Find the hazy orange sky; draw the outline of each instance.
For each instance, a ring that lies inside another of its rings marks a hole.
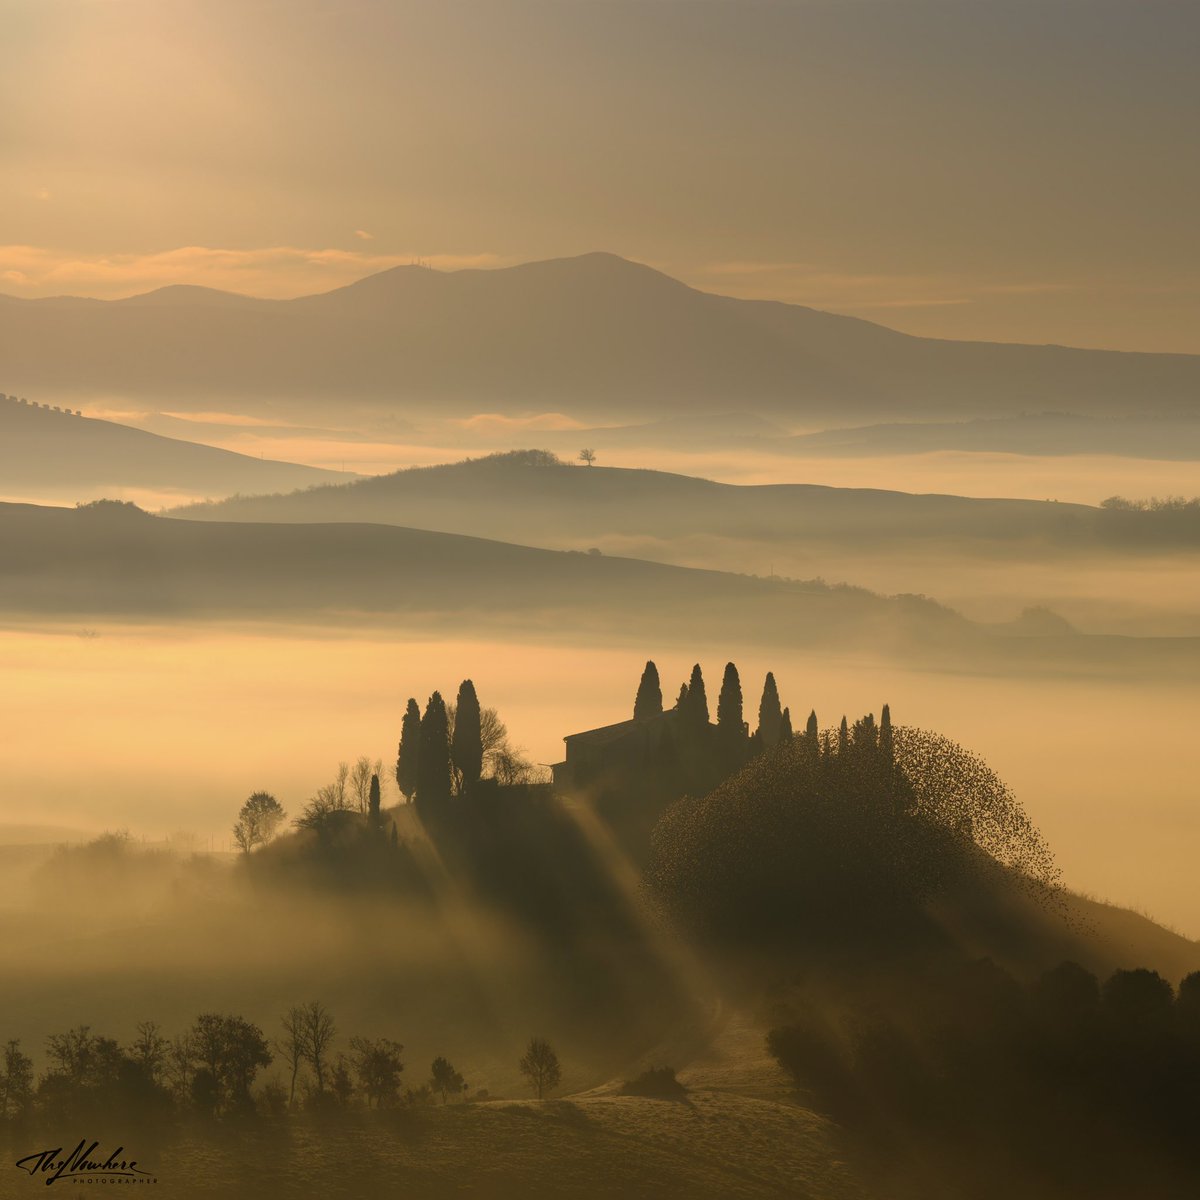
[[[1200,158],[1193,147],[1200,102],[1200,3],[1181,0],[0,0],[5,65],[0,80],[0,293],[121,296],[172,282],[196,282],[277,297],[324,289],[418,256],[438,266],[489,265],[603,249],[654,264],[706,290],[783,299],[861,315],[919,334],[1200,352]]]

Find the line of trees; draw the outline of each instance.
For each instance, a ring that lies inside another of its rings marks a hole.
[[[454,796],[473,794],[484,779],[492,779],[497,785],[508,787],[541,781],[540,772],[510,741],[508,731],[495,708],[481,706],[473,681],[468,679],[461,682],[454,703],[447,704],[439,690],[430,695],[423,714],[415,698],[409,698],[402,722],[395,771],[396,784],[403,795],[427,813]]]
[[[47,1067],[39,1077],[17,1038],[5,1042],[0,1070],[0,1121],[24,1123],[40,1115],[51,1121],[84,1120],[106,1113],[147,1119],[167,1113],[232,1118],[351,1106],[358,1102],[375,1109],[440,1101],[444,1104],[467,1098],[468,1083],[445,1055],[434,1058],[427,1080],[412,1088],[402,1088],[404,1045],[387,1038],[350,1037],[347,1050],[337,1050],[337,1026],[329,1009],[318,1001],[293,1006],[281,1017],[279,1035],[271,1041],[260,1027],[238,1015],[203,1012],[185,1033],[169,1039],[155,1021],[140,1022],[134,1039],[123,1045],[83,1025],[46,1039]],[[517,1066],[539,1100],[559,1086],[562,1076],[557,1054],[546,1039],[534,1036]],[[260,1072],[274,1064],[284,1071],[255,1087]]]

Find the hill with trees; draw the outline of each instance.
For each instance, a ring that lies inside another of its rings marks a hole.
[[[342,473],[285,462],[266,460],[188,441],[179,440],[29,400],[0,394],[0,478],[7,494],[22,497],[70,495],[74,499],[91,499],[97,490],[142,489],[220,498],[239,492],[301,488],[348,478]]]
[[[656,271],[607,253],[492,270],[435,271],[416,266],[395,268],[325,294],[272,302],[199,288],[174,287],[118,301],[1,298],[0,356],[15,387],[61,394],[171,395],[173,403],[210,403],[213,396],[315,402],[327,408],[350,398],[391,410],[527,411],[530,405],[606,417],[727,409],[734,396],[745,409],[787,414],[968,414],[1048,405],[1090,413],[1195,412],[1200,357],[945,341],[908,336],[865,321],[783,303],[741,300],[700,292]]]
[[[451,534],[367,524],[273,524],[198,522],[151,516],[129,504],[99,502],[71,510],[22,505],[0,505],[6,560],[0,579],[0,611],[12,616],[97,621],[195,616],[386,625],[425,630],[521,630],[535,636],[636,639],[724,636],[733,622],[749,642],[827,645],[1005,671],[1105,671],[1154,675],[1191,671],[1200,652],[1200,640],[1185,638],[1119,638],[1061,633],[997,636],[922,595],[885,597],[852,587],[685,568],[600,554],[543,550]]]
[[[369,521],[529,542],[565,548],[603,537],[671,539],[725,538],[747,543],[786,543],[800,539],[811,545],[895,551],[903,547],[970,546],[978,553],[1072,553],[1200,548],[1200,521],[1154,522],[1137,518],[1132,510],[1048,501],[978,498],[802,484],[736,485],[654,470],[593,466],[583,470],[545,451],[522,450],[314,488],[285,495],[237,496],[221,502],[177,508],[172,515],[199,520],[304,522],[315,521]]]

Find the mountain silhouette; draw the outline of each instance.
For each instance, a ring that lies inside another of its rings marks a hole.
[[[204,288],[172,287],[119,301],[2,299],[0,351],[11,387],[48,394],[154,394],[207,405],[214,396],[317,402],[331,411],[352,399],[386,410],[527,411],[533,406],[596,416],[742,409],[796,417],[834,414],[971,414],[1051,405],[1088,413],[1195,413],[1200,392],[1200,356],[1133,353],[914,338],[863,320],[777,302],[734,299],[698,291],[652,269],[606,253],[497,269],[442,272],[416,266],[394,268],[332,291],[291,300],[260,300]]]

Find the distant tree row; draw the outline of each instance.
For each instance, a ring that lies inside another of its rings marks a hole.
[[[388,1038],[350,1037],[348,1052],[336,1050],[337,1027],[330,1011],[317,1001],[291,1007],[280,1020],[280,1035],[271,1042],[260,1027],[234,1014],[202,1013],[184,1034],[169,1039],[153,1020],[139,1023],[135,1039],[124,1045],[83,1025],[46,1039],[47,1069],[39,1076],[16,1038],[5,1042],[0,1077],[0,1120],[21,1123],[39,1114],[51,1120],[86,1120],[104,1112],[146,1118],[170,1112],[234,1118],[250,1114],[279,1115],[303,1107],[310,1110],[352,1105],[358,1098],[368,1109],[427,1102],[438,1096],[443,1104],[466,1097],[468,1086],[460,1072],[441,1054],[433,1060],[427,1080],[414,1088],[402,1089],[403,1045]],[[532,1037],[517,1067],[539,1100],[559,1086],[562,1074],[556,1052],[545,1038]],[[254,1088],[260,1071],[274,1064],[285,1071]]]

